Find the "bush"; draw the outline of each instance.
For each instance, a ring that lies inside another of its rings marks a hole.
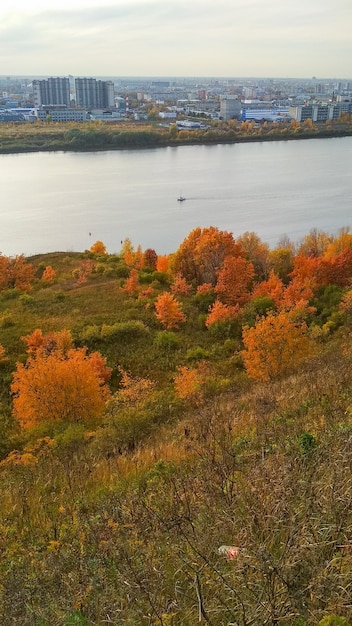
[[[138,280],[140,284],[151,284],[153,281],[153,275],[152,273],[143,271],[139,275]]]
[[[79,337],[82,342],[93,342],[101,339],[101,332],[99,327],[95,325],[89,325],[79,333]]]
[[[169,283],[169,277],[167,273],[166,272],[162,272],[155,271],[151,274],[153,282],[154,280],[158,282],[162,285],[168,285]]]
[[[121,341],[125,341],[138,338],[147,334],[148,333],[148,329],[142,321],[136,320],[130,320],[132,321],[120,322],[116,323],[112,325],[108,325],[104,324],[101,329],[101,340],[109,339],[113,338]]]
[[[215,300],[215,295],[213,291],[211,291],[207,293],[199,293],[195,294],[192,298],[192,301],[199,310],[200,311],[206,313],[208,312],[210,307],[214,304]]]
[[[319,622],[318,626],[350,626],[350,624],[347,620],[346,618],[340,616],[334,615],[329,615],[331,616],[326,616]]]
[[[211,358],[210,357],[209,352],[201,347],[200,348],[199,346],[194,348],[187,351],[186,356],[186,360],[189,361],[199,361],[207,359]]]
[[[19,299],[21,303],[22,304],[27,307],[30,307],[36,304],[33,297],[28,294],[24,293],[26,294],[22,294]]]
[[[176,350],[180,345],[180,339],[178,335],[171,331],[165,331],[158,331],[154,339],[154,344],[159,348],[166,351]]]
[[[15,322],[11,314],[9,313],[3,313],[0,317],[0,327],[4,329],[9,328],[15,325]]]

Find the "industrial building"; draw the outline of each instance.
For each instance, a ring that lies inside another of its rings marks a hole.
[[[239,119],[241,116],[241,102],[237,96],[225,95],[220,97],[220,118],[226,120],[234,119],[235,118]]]
[[[339,103],[321,104],[299,105],[289,107],[289,113],[290,117],[300,122],[304,122],[305,120],[310,119],[314,122],[325,122],[325,121],[338,119],[342,113],[352,114],[352,102],[337,102]]]

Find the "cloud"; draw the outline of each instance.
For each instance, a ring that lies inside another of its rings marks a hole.
[[[58,9],[56,5],[43,9],[34,4],[33,12],[28,12],[31,5],[25,5],[26,12],[20,13],[17,0],[16,11],[7,11],[0,19],[0,59],[6,73],[20,73],[71,73],[109,75],[142,75],[145,71],[150,75],[215,75],[247,75],[251,67],[253,75],[258,75],[254,68],[269,65],[264,75],[289,75],[284,70],[285,65],[300,76],[306,75],[311,56],[318,65],[315,73],[327,75],[322,69],[336,67],[335,75],[347,70],[346,50],[350,37],[349,30],[352,14],[351,0],[298,0],[294,3],[287,3],[280,0],[200,0],[124,0],[97,6],[73,0]],[[328,46],[334,47],[332,56]]]

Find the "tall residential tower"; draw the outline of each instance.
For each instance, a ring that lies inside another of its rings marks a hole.
[[[84,107],[93,109],[112,108],[115,106],[114,97],[114,85],[112,81],[107,81],[97,80],[93,78],[75,78],[76,102],[76,107]]]
[[[65,78],[58,77],[54,78],[52,77],[45,80],[33,80],[32,84],[33,88],[34,103],[35,107],[39,107],[49,105],[62,105],[70,108],[70,87],[69,78],[63,77]]]

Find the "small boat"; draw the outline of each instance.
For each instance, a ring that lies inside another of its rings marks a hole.
[[[186,198],[182,196],[179,196],[177,199],[177,201],[182,202],[186,200]]]

